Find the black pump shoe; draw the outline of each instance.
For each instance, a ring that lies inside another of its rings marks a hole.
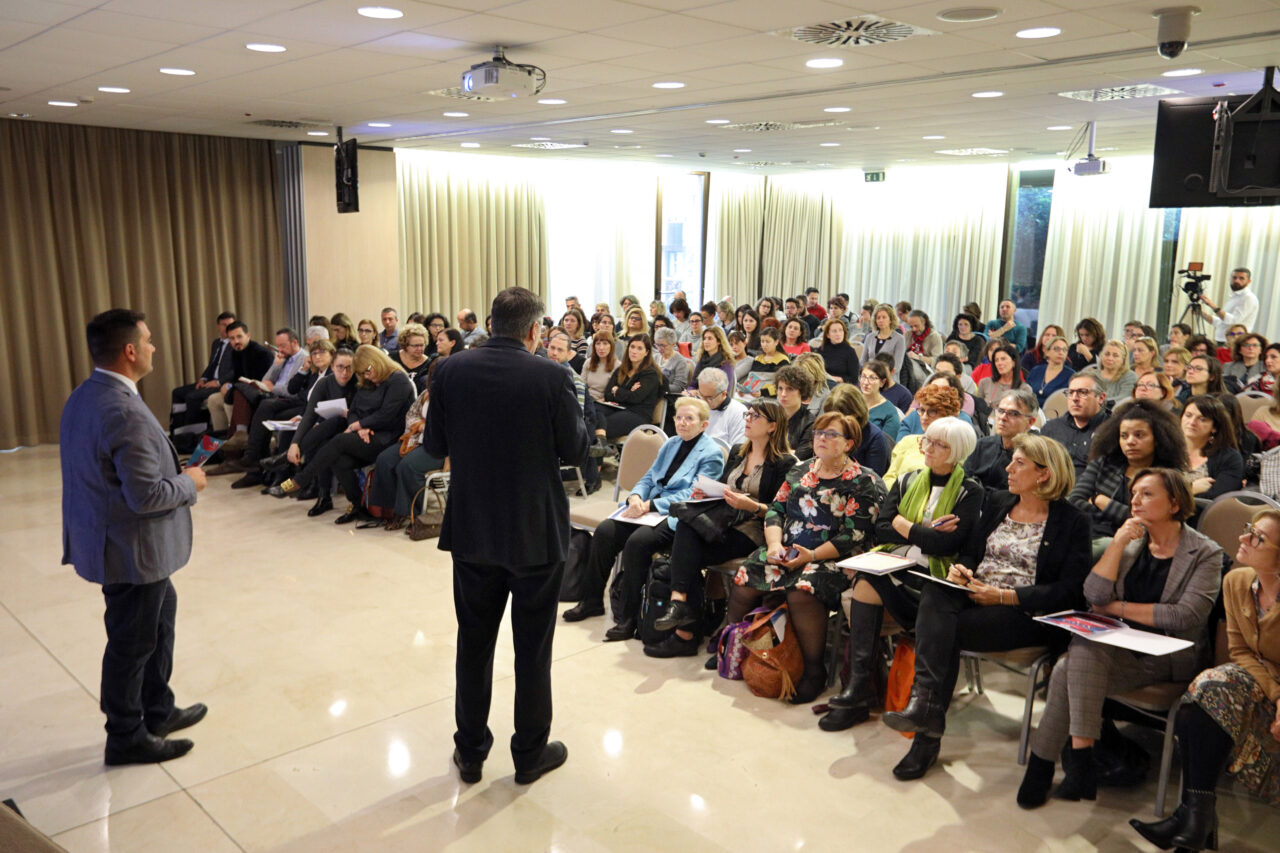
[[[333,504],[331,496],[327,493],[318,497],[314,505],[309,509],[307,513],[309,517],[315,517],[333,509]]]

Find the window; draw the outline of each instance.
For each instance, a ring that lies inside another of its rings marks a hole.
[[[655,276],[655,290],[663,304],[669,304],[675,291],[684,291],[691,307],[696,311],[703,301],[706,241],[707,189],[709,172],[663,175],[659,180],[657,214],[657,233],[658,254]]]
[[[1006,254],[1006,292],[1018,308],[1038,314],[1054,178],[1054,170],[1035,170],[1016,173],[1016,180]]]

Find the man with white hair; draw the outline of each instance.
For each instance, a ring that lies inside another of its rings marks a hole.
[[[745,436],[745,424],[746,406],[729,394],[727,374],[717,366],[704,369],[698,376],[697,395],[705,401],[711,410],[706,433],[710,437],[725,441],[731,449],[741,443]]]

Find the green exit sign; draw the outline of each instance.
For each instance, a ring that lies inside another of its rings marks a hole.
[[[864,178],[865,182],[883,182],[885,179],[885,171],[881,170],[882,171],[870,171],[864,172]]]

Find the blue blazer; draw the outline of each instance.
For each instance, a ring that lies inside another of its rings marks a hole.
[[[97,584],[144,584],[163,580],[186,564],[192,549],[192,525],[189,507],[197,501],[195,481],[181,473],[178,457],[164,430],[144,402],[116,379],[96,371],[71,393],[62,413],[60,428],[64,563],[73,565],[78,575]]]
[[[651,502],[652,510],[662,514],[669,514],[670,502],[687,500],[691,495],[696,478],[702,474],[713,480],[719,480],[725,464],[724,452],[719,444],[704,432],[678,470],[665,487],[659,487],[658,482],[666,473],[682,441],[678,436],[672,437],[661,448],[652,466],[628,494],[627,499],[632,494]],[[667,522],[674,531],[677,520],[672,516]]]

